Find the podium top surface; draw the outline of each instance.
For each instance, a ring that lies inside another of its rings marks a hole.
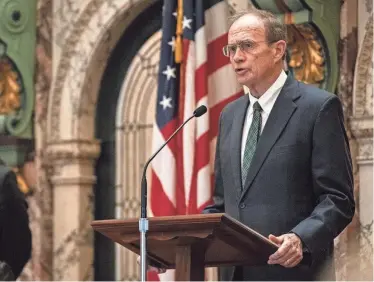
[[[149,226],[147,234],[147,251],[149,258],[160,266],[166,268],[175,268],[175,257],[176,249],[181,246],[192,245],[205,250],[205,257],[204,264],[206,267],[227,265],[243,265],[266,264],[269,256],[277,250],[277,245],[267,239],[267,238],[236,220],[225,214],[199,214],[195,215],[186,215],[172,216],[152,217],[148,218]],[[139,218],[132,219],[121,219],[99,220],[95,221],[91,224],[93,229],[137,254],[140,254],[140,243]]]

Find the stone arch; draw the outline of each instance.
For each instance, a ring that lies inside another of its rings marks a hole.
[[[125,29],[138,14],[156,0],[115,0],[111,1],[91,0],[79,15],[72,30],[65,41],[52,86],[51,95],[48,112],[48,130],[49,144],[61,140],[81,139],[86,140],[92,139],[94,135],[94,123],[93,119],[100,80],[110,53]]]

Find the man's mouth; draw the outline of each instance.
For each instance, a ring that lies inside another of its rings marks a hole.
[[[242,75],[248,71],[248,69],[242,68],[236,68],[235,71],[238,75]]]

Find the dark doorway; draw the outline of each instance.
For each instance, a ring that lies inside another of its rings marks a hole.
[[[133,58],[144,43],[156,32],[161,29],[162,19],[162,1],[157,1],[141,13],[125,31],[112,52],[102,78],[96,112],[96,125],[95,123],[96,136],[101,142],[101,153],[96,166],[97,183],[94,188],[95,198],[95,205],[94,218],[99,220],[104,219],[113,219],[115,216],[115,187],[116,161],[115,150],[116,146],[115,141],[115,123],[117,106],[117,102],[122,84]],[[95,250],[94,257],[94,279],[98,281],[115,281],[115,251],[114,244],[107,238],[95,232],[94,237],[95,242],[94,245]]]

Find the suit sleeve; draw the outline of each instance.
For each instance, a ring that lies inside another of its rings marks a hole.
[[[222,127],[222,117],[223,113],[221,113],[219,121],[219,127],[217,137],[217,139],[215,157],[215,165],[214,172],[215,174],[214,183],[213,204],[206,207],[202,212],[203,213],[223,213],[225,212],[224,203],[224,191],[221,171],[220,154],[219,155],[220,146],[220,142],[221,136],[220,138]]]
[[[19,190],[15,174],[9,170],[5,177],[0,189],[0,260],[2,260],[9,264],[15,276],[18,277],[22,271],[25,265],[31,256],[31,232],[29,227],[28,206],[21,191]]]
[[[353,176],[351,159],[348,140],[344,126],[342,107],[338,97],[332,95],[322,106],[316,120],[313,132],[313,145],[311,163],[314,194],[316,201],[316,207],[308,218],[298,224],[292,231],[299,236],[310,253],[312,261],[315,254],[322,250],[337,237],[352,220],[355,210],[355,206],[353,192]]]

